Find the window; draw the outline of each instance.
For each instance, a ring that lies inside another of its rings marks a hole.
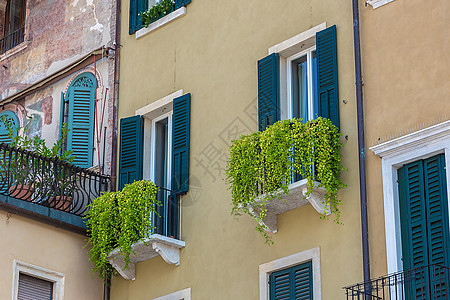
[[[65,96],[62,92],[61,99],[61,127],[63,122],[68,124],[69,131],[67,139],[67,149],[72,150],[75,157],[73,163],[78,166],[84,168],[92,167],[93,163],[94,141],[94,117],[95,79],[93,73],[82,73],[73,80],[68,89]]]
[[[320,248],[315,248],[285,257],[263,264],[259,266],[260,286],[260,300],[293,299],[321,299],[320,266]]]
[[[338,83],[337,72],[336,26],[327,27],[324,23],[270,48],[269,55],[258,62],[258,107],[259,129],[261,130],[281,119],[301,118],[305,121],[321,116],[332,120],[333,124],[339,127]]]
[[[24,41],[25,8],[25,0],[1,0],[0,3],[0,55],[11,49],[15,47]]]
[[[0,117],[1,119],[4,115],[5,116],[7,121],[9,121],[13,130],[20,127],[20,125],[19,120],[17,116],[13,111],[5,110],[0,113]],[[6,126],[3,122],[0,121],[0,143],[9,143],[11,142],[11,138],[9,137],[9,133]]]
[[[160,2],[162,0],[130,0],[129,23],[129,33],[130,35],[134,33],[138,30],[142,28],[142,23],[140,19],[139,14],[145,11],[150,7]],[[192,0],[174,0],[174,10],[176,11],[184,6],[187,6]],[[165,24],[159,24],[158,27],[164,25]]]
[[[382,158],[382,169],[386,246],[388,273],[393,273],[409,268],[434,263],[442,263],[448,266],[449,262],[449,205],[448,200],[450,144],[449,134],[450,128],[450,121],[441,123],[369,148]]]
[[[154,216],[155,233],[179,239],[180,233],[180,221],[179,196],[188,192],[189,186],[189,138],[190,116],[190,94],[182,95],[182,91],[180,90],[137,111],[136,116],[121,119],[119,166],[119,190],[126,184],[141,179],[149,179],[159,186],[158,199],[164,204],[158,208],[158,216]]]
[[[13,288],[13,300],[23,300],[27,299],[46,300],[58,300],[63,299],[63,293],[65,277],[64,274],[26,263],[18,261],[14,261]]]

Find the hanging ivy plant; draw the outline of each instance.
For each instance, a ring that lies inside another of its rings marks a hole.
[[[142,22],[144,28],[145,27],[146,28],[153,22],[172,12],[174,10],[175,4],[172,0],[162,0],[147,10],[139,14],[139,16]]]
[[[141,180],[125,186],[121,191],[106,193],[99,197],[93,200],[85,217],[87,221],[88,233],[88,238],[86,246],[90,246],[89,255],[89,259],[93,265],[92,271],[98,274],[100,278],[106,281],[114,271],[113,267],[109,263],[107,257],[114,249],[118,248],[127,269],[130,262],[130,255],[134,253],[132,249],[132,244],[140,240],[142,241],[149,236],[154,228],[152,225],[151,217],[156,211],[156,206],[161,205],[156,196],[158,189],[156,185],[150,181],[145,180]]]
[[[298,174],[308,182],[307,197],[313,190],[316,182],[326,190],[325,203],[331,213],[335,215],[335,222],[340,223],[340,213],[339,206],[341,202],[337,197],[337,191],[345,186],[339,177],[342,169],[340,150],[342,146],[338,129],[329,119],[319,118],[305,123],[297,119],[280,121],[270,126],[264,131],[245,136],[241,136],[239,140],[234,141],[229,151],[229,159],[226,171],[226,180],[230,185],[232,196],[232,214],[238,216],[245,213],[255,218],[258,223],[257,230],[263,234],[267,243],[272,243],[271,237],[264,230],[262,223],[267,213],[266,205],[270,200],[280,199],[289,192],[289,186],[294,175]],[[253,214],[256,207],[260,214]]]

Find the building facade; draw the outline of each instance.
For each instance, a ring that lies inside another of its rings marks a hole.
[[[436,299],[448,297],[450,253],[448,186],[449,178],[448,157],[449,119],[448,115],[449,73],[448,5],[445,1],[367,1],[367,6],[360,6],[361,43],[366,145],[368,218],[371,279],[401,271],[398,276],[385,277],[382,290],[389,294],[388,281],[403,278],[402,283],[391,284],[404,293],[401,299]],[[433,58],[425,63],[420,58],[429,54],[431,44]],[[418,274],[427,270],[428,276]],[[443,267],[426,267],[433,264]],[[380,284],[381,280],[372,282]]]
[[[111,174],[112,139],[114,124],[113,112],[114,92],[114,48],[116,16],[115,1],[41,1],[1,0],[0,5],[0,116],[5,116],[13,125],[24,129],[19,134],[32,137],[37,135],[44,139],[49,148],[59,138],[63,124],[67,124],[69,131],[64,148],[73,151],[75,165],[81,169],[70,168],[27,153],[13,152],[2,146],[1,226],[0,231],[3,238],[0,265],[4,271],[0,278],[0,298],[4,299],[21,297],[36,286],[44,296],[53,299],[101,299],[104,287],[99,279],[90,277],[90,267],[85,248],[86,230],[82,217],[89,201],[102,190],[106,190],[103,174]],[[19,166],[19,161],[33,190],[28,196],[20,196],[24,185],[14,185],[20,178],[10,166]],[[62,197],[59,190],[66,190],[68,177],[72,186],[70,202],[61,206],[53,205],[55,197]],[[10,143],[6,128],[2,123],[0,127],[0,141]],[[46,185],[51,179],[52,187]]]
[[[150,179],[160,186],[182,195],[179,199],[170,197],[170,191],[161,197],[169,207],[176,207],[175,212],[166,209],[148,248],[135,248],[138,254],[130,269],[123,270],[120,260],[110,259],[121,275],[112,278],[111,299],[276,299],[272,292],[305,293],[307,299],[345,299],[345,292],[341,287],[362,280],[362,263],[355,88],[351,2],[347,1],[266,1],[175,1],[173,11],[143,28],[138,14],[153,4],[143,0],[122,1],[121,25],[120,82],[118,117],[120,121],[118,174],[120,187],[137,179]],[[267,246],[262,236],[255,230],[256,221],[245,215],[236,221],[231,215],[231,193],[223,179],[232,140],[264,128],[280,119],[298,118],[311,119],[318,115],[329,118],[338,126],[342,135],[342,164],[347,170],[342,172],[342,180],[348,186],[339,192],[343,226],[321,218],[320,209],[304,201],[301,186],[290,194],[297,204],[294,209],[273,210],[266,223],[275,244]],[[278,285],[283,278],[289,282],[300,280],[301,289],[284,289]]]

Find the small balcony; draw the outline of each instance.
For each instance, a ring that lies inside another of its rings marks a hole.
[[[347,299],[358,300],[411,300],[418,299],[423,300],[440,299],[438,300],[450,299],[450,268],[443,266],[434,264],[426,266],[419,267],[409,270],[395,273],[365,282],[356,284],[351,286],[344,287]]]
[[[1,55],[17,46],[23,42],[24,40],[24,27],[22,27],[17,30],[8,35],[7,35],[0,39],[0,55]]]
[[[152,218],[152,223],[155,228],[149,236],[143,240],[133,243],[132,248],[133,253],[130,256],[130,262],[127,267],[121,252],[118,248],[114,250],[107,256],[110,263],[122,277],[128,280],[134,280],[136,276],[136,264],[153,258],[159,255],[166,263],[177,266],[181,264],[180,250],[185,247],[185,242],[180,239],[180,200],[181,194],[159,186],[156,198],[162,204],[156,208],[157,213]]]
[[[103,192],[109,190],[110,178],[91,170],[78,167],[62,161],[57,158],[48,158],[23,149],[13,147],[3,143],[0,146],[0,207],[6,210],[40,220],[85,234],[86,228],[83,217],[90,203]]]

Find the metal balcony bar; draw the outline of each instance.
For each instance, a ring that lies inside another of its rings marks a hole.
[[[17,30],[8,35],[7,35],[0,39],[0,55],[4,54],[7,51],[15,47],[24,41],[24,27],[22,27]]]
[[[166,188],[160,187],[158,185],[157,199],[162,205],[156,207],[156,213],[153,219],[153,225],[155,228],[154,233],[160,234],[169,237],[177,239],[181,238],[180,237],[180,229],[179,231],[180,223],[180,198],[181,194]]]
[[[0,195],[7,196],[69,213],[78,216],[83,216],[89,204],[104,191],[108,191],[110,184],[110,177],[98,173],[90,170],[78,167],[62,161],[57,158],[48,158],[29,151],[9,146],[10,145],[2,143],[0,146]]]
[[[356,300],[382,300],[386,299],[395,300],[450,300],[450,270],[448,267],[434,264],[426,266],[418,267],[410,270],[399,272],[361,283],[345,287],[347,299]]]

